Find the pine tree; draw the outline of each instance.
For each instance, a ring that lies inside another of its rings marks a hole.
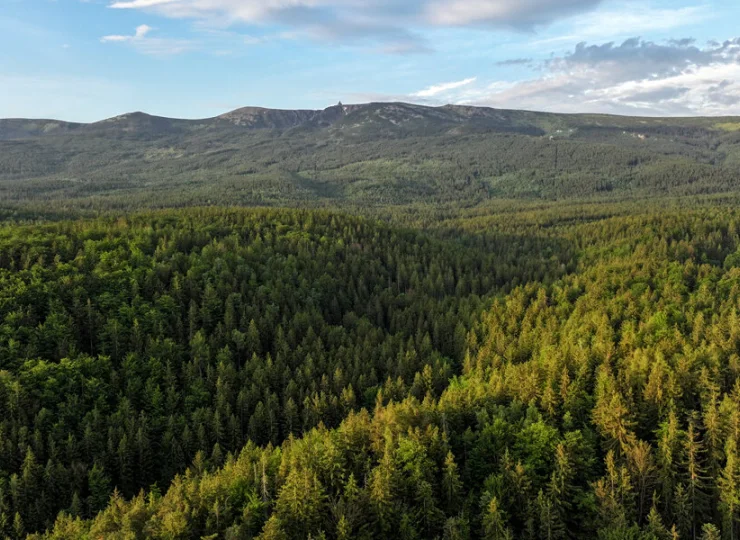
[[[276,501],[276,511],[281,523],[285,524],[286,532],[300,537],[304,537],[311,533],[315,533],[322,518],[321,512],[324,504],[325,495],[323,487],[314,473],[307,469],[303,470],[294,467],[288,475]]]
[[[25,537],[26,529],[22,518],[19,512],[16,512],[14,517],[13,524],[13,532],[16,539],[21,539]]]
[[[629,473],[626,467],[617,465],[613,451],[609,451],[605,459],[606,469],[606,475],[597,481],[594,488],[602,524],[606,527],[620,528],[625,526],[629,523],[634,496]]]
[[[499,503],[497,497],[491,497],[483,517],[483,536],[484,540],[510,540],[513,538],[511,533],[506,524],[506,521],[499,507]]]
[[[35,456],[30,446],[28,445],[22,467],[22,474],[21,479],[23,507],[23,524],[31,530],[35,530],[42,517],[39,513],[41,504],[40,498],[41,492],[41,480],[42,474],[41,467],[37,464]]]
[[[656,540],[672,540],[672,534],[665,526],[661,517],[655,505],[653,505],[648,515],[647,519],[646,532],[651,535]]]
[[[105,474],[103,468],[95,464],[88,474],[88,484],[89,494],[87,501],[88,516],[92,517],[105,507],[110,497],[110,480]]]
[[[735,540],[738,536],[738,522],[740,522],[740,463],[738,459],[736,441],[732,438],[728,438],[725,451],[726,459],[725,466],[721,472],[717,481],[717,485],[719,492],[720,508],[723,518],[723,529],[727,537],[731,540]]]
[[[652,490],[655,472],[655,468],[652,456],[652,451],[650,445],[643,441],[637,441],[630,446],[627,452],[627,457],[630,468],[631,476],[635,484],[638,503],[637,511],[638,523],[642,523],[647,511],[647,504]]]
[[[657,459],[657,476],[660,487],[660,492],[662,500],[664,504],[664,513],[669,513],[672,509],[672,503],[678,477],[678,468],[681,449],[681,441],[684,434],[679,428],[677,415],[674,410],[671,410],[668,416],[668,420],[662,424],[658,432]]]
[[[393,442],[390,434],[387,434],[385,448],[379,464],[371,471],[369,483],[370,497],[370,501],[378,520],[378,526],[382,534],[386,534],[392,528],[394,512],[394,507],[395,491],[398,473],[393,458]]]
[[[565,533],[565,523],[570,518],[569,514],[573,506],[573,500],[575,495],[572,483],[574,472],[568,450],[562,441],[556,448],[555,457],[555,469],[552,474],[547,493],[548,498],[552,503],[556,515],[554,529]]]
[[[450,517],[445,523],[442,540],[470,540],[470,526],[467,518],[463,515],[456,517]]]
[[[673,510],[673,514],[675,518],[677,527],[680,534],[681,538],[689,538],[692,536],[693,524],[691,507],[688,493],[681,482],[675,489],[673,499],[674,503]]]
[[[69,509],[69,513],[74,517],[79,517],[83,516],[84,512],[84,506],[78,492],[76,490],[73,495],[71,503]],[[96,514],[89,513],[91,517]]]
[[[701,540],[721,540],[721,535],[719,529],[715,525],[707,523],[702,526],[701,533]]]
[[[694,540],[698,537],[700,524],[699,520],[706,510],[706,496],[705,491],[706,477],[702,462],[703,448],[693,418],[689,423],[684,446],[684,465],[686,489],[689,505],[691,528],[691,538]]]
[[[442,482],[444,502],[449,512],[453,512],[456,506],[457,501],[462,487],[462,483],[460,479],[454,457],[451,451],[448,452],[444,462]]]
[[[539,537],[543,540],[554,540],[566,537],[565,528],[563,524],[556,505],[553,500],[540,489],[536,502],[539,525]]]

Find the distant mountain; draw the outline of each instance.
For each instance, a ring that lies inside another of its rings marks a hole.
[[[280,110],[246,107],[213,118],[190,120],[166,118],[136,112],[89,124],[44,120],[0,120],[0,199],[20,204],[41,200],[48,204],[112,207],[166,206],[215,203],[252,205],[457,203],[471,204],[498,197],[536,198],[621,197],[655,193],[718,193],[740,189],[740,118],[640,118],[599,115],[570,115],[462,106],[430,107],[404,103],[376,103],[349,105],[339,104],[323,110]]]
[[[83,124],[58,121],[54,120],[1,119],[0,120],[0,140],[20,139],[24,138],[33,137],[49,134],[57,134],[68,133],[81,127]]]
[[[117,131],[131,133],[162,133],[230,126],[248,129],[288,130],[296,128],[333,129],[343,131],[364,128],[373,128],[397,131],[421,130],[419,134],[459,129],[508,133],[515,132],[533,135],[562,134],[562,129],[640,129],[648,131],[675,129],[681,130],[727,126],[740,130],[740,120],[731,118],[642,118],[587,114],[575,115],[497,109],[482,107],[450,105],[434,107],[403,103],[374,103],[355,105],[340,104],[321,110],[284,110],[255,107],[240,108],[213,118],[186,120],[155,116],[140,112],[129,113],[90,124],[65,122],[56,120],[0,119],[0,139],[6,140],[81,132]]]
[[[288,129],[302,126],[327,127],[342,119],[350,109],[340,104],[323,110],[279,110],[251,107],[238,109],[217,117],[218,120],[222,120],[238,126],[256,129]]]

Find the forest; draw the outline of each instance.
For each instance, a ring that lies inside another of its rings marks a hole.
[[[321,208],[349,210],[405,205],[466,207],[503,199],[557,201],[576,199],[620,200],[659,196],[701,196],[736,192],[740,170],[740,124],[733,118],[639,118],[598,115],[569,115],[458,106],[432,107],[400,103],[375,103],[333,107],[320,111],[286,111],[246,108],[205,120],[180,120],[133,113],[90,124],[72,124],[51,120],[0,120],[0,209],[15,213],[33,204],[47,212],[95,212],[224,205]]]
[[[406,224],[317,210],[224,209],[204,208],[30,223],[8,222],[0,229],[0,369],[0,510],[0,531],[9,538],[509,538],[736,538],[740,530],[740,381],[740,242],[736,207],[712,201],[691,209],[569,203],[531,209],[458,211],[456,218],[406,213]]]
[[[559,153],[561,176],[540,165],[550,158],[536,149],[554,144],[541,130],[563,128],[564,117],[520,115],[504,118],[509,133],[477,133],[459,147],[443,144],[451,117],[443,116],[433,133],[401,137],[396,147],[377,138],[385,154],[424,144],[438,164],[467,149],[469,158],[512,167],[465,178],[455,164],[437,177],[422,166],[401,176],[396,162],[296,168],[325,198],[254,200],[203,199],[200,184],[164,174],[161,185],[126,189],[97,198],[50,193],[48,179],[0,177],[0,188],[9,194],[25,181],[29,191],[0,205],[0,538],[17,539],[429,539],[740,540],[740,194],[728,147],[734,134],[719,135],[703,124],[648,126],[664,146],[662,151],[623,147],[625,162],[592,152],[594,141],[567,140],[570,163]],[[61,126],[50,142],[23,123],[2,144],[46,146],[83,144],[85,126]],[[368,199],[339,197],[334,189],[354,189],[361,176],[383,186]],[[282,125],[295,116],[253,116],[266,131],[314,128]],[[508,175],[507,192],[476,191],[477,180]],[[527,155],[541,176],[531,180],[545,191],[534,193],[523,184]],[[569,119],[597,140],[596,118]],[[173,194],[153,209],[150,189]],[[521,155],[508,154],[501,137],[518,141]],[[355,150],[370,154],[380,148],[365,140]],[[258,190],[249,174],[235,185]],[[428,195],[393,199],[400,189]],[[326,112],[298,120],[325,123]],[[632,163],[632,153],[645,151],[645,162]],[[687,149],[702,138],[709,149]],[[152,124],[172,136],[172,124]],[[487,116],[474,129],[492,129]],[[267,137],[254,129],[244,137]]]

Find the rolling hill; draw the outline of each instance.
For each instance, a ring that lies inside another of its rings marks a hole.
[[[14,205],[33,203],[93,208],[184,206],[196,204],[305,205],[444,203],[476,204],[494,198],[558,199],[731,192],[740,185],[740,120],[731,118],[636,118],[599,115],[567,115],[461,106],[429,107],[402,103],[340,104],[321,110],[276,110],[247,107],[214,118],[198,120],[169,119],[136,112],[89,124],[70,123],[52,120],[0,120],[0,198]]]

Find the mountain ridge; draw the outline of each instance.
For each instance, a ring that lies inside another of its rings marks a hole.
[[[537,118],[543,119],[580,120],[584,123],[598,124],[599,119],[606,120],[619,124],[637,121],[649,125],[680,124],[718,124],[740,122],[740,117],[728,116],[698,116],[684,117],[662,116],[634,116],[597,113],[565,113],[527,110],[523,109],[504,109],[482,106],[448,104],[439,106],[431,106],[398,101],[400,102],[373,102],[354,104],[338,104],[322,109],[285,109],[254,106],[245,106],[211,117],[188,119],[156,115],[141,111],[134,111],[91,122],[81,122],[67,121],[50,118],[0,118],[0,138],[8,139],[7,134],[34,136],[67,132],[77,129],[141,122],[164,125],[208,125],[228,123],[236,126],[257,129],[288,129],[306,124],[327,127],[346,116],[371,111],[405,112],[440,120],[461,122],[480,120],[510,120],[517,117],[530,119]]]
[[[740,119],[730,117],[652,118],[545,113],[455,105],[436,107],[399,103],[338,104],[321,110],[287,110],[246,107],[203,120],[174,119],[135,112],[88,124],[58,122],[53,120],[0,120],[0,200],[89,205],[93,207],[189,206],[201,204],[293,205],[478,203],[497,198],[633,197],[655,194],[706,194],[740,190]]]

